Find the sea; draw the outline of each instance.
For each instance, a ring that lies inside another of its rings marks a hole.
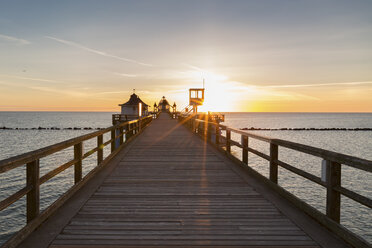
[[[300,143],[366,159],[372,160],[372,131],[328,130],[324,130],[330,128],[345,128],[349,129],[362,128],[372,128],[372,113],[249,113],[245,112],[239,113],[225,113],[225,120],[223,124],[237,129],[250,128],[278,129],[287,128],[297,129],[312,128],[323,130],[264,130],[248,131],[256,134]],[[0,160],[31,151],[91,132],[98,129],[111,126],[112,112],[0,112]],[[287,190],[319,210],[325,214],[326,190],[322,187],[284,169],[279,167],[278,183]],[[341,224],[353,232],[372,243],[372,210],[342,196],[341,201]],[[25,196],[0,213],[0,245],[26,224],[25,209]],[[40,191],[41,210],[45,209],[73,184],[73,170],[70,168],[41,186]],[[372,174],[342,165],[342,186],[372,199]],[[322,159],[284,148],[279,148],[279,159],[301,169],[320,177]],[[0,175],[0,201],[25,186],[25,165]],[[67,149],[40,160],[40,174],[42,175],[73,158],[73,149]],[[269,163],[253,154],[249,154],[249,166],[267,177],[269,173]],[[249,138],[249,146],[267,154],[269,150],[269,144]],[[94,156],[83,161],[83,175],[87,174],[96,164]],[[84,151],[92,149],[96,144],[96,139],[84,143]],[[232,147],[232,152],[236,157],[241,158],[241,149]],[[240,142],[240,136],[232,133],[232,139]],[[110,147],[106,147],[104,151],[104,157],[108,156]],[[107,133],[103,141],[111,139]]]

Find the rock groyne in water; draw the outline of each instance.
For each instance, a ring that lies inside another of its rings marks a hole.
[[[258,128],[252,127],[250,128],[241,128],[241,130],[254,131],[372,131],[372,128]]]
[[[63,127],[65,128],[57,127],[33,127],[29,128],[19,127],[8,127],[2,126],[4,127],[0,127],[0,130],[102,130],[106,128],[97,127],[95,128],[89,127]]]
[[[372,131],[372,128],[260,128],[252,127],[250,128],[240,128],[240,130],[253,131]],[[96,127],[39,127],[32,127],[28,128],[22,127],[10,127],[2,126],[4,127],[0,127],[0,130],[102,130],[106,128]]]

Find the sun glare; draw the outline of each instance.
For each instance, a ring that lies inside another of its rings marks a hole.
[[[189,85],[189,88],[202,88],[203,78],[205,82],[205,97],[204,104],[198,107],[198,112],[226,112],[237,111],[243,109],[249,109],[250,105],[242,106],[243,102],[245,104],[255,98],[260,94],[255,87],[238,82],[229,80],[229,77],[225,75],[214,73],[196,68],[198,69],[186,72],[188,80],[190,80],[198,84]]]
[[[205,81],[205,99],[203,105],[199,107],[199,112],[206,112],[210,111],[213,112],[220,111],[218,112],[233,111],[233,106],[232,102],[234,98],[233,93],[231,89],[229,89],[229,82],[227,81],[228,77],[224,75],[221,75],[205,71],[201,72],[203,78]],[[200,77],[200,71],[199,73],[199,79]]]
[[[206,84],[205,91],[205,98],[204,103],[201,107],[200,105],[199,111],[204,112],[210,111],[213,112],[219,111],[222,112],[228,111],[232,111],[233,106],[232,102],[234,98],[233,94],[230,92],[228,86],[226,85],[227,83],[220,82],[214,81],[216,82],[208,82],[208,84]]]

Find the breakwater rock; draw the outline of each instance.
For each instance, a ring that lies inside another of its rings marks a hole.
[[[258,128],[252,127],[250,128],[242,128],[239,130],[258,131],[372,131],[372,128]]]
[[[0,126],[0,130],[101,130],[106,128],[96,127],[63,127],[65,128],[57,127],[40,127],[42,126],[36,127],[28,127],[30,128],[24,127],[10,127],[2,126],[1,128]]]

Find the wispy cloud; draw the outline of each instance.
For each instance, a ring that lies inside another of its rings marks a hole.
[[[136,64],[143,66],[153,66],[150,64],[144,63],[139,61],[127,58],[121,57],[107,53],[105,52],[90,48],[74,42],[65,40],[50,36],[46,36],[44,37],[64,44],[67,45],[81,49],[92,53],[97,54],[102,56],[111,58],[119,60]]]
[[[31,43],[31,42],[27,41],[29,40],[22,39],[15,37],[5,35],[1,34],[0,35],[0,42],[1,40],[3,41],[10,42],[14,43],[18,45],[27,45]]]
[[[17,83],[2,81],[0,79],[0,85],[7,86],[7,88],[16,87],[14,88],[28,89],[44,92],[52,93],[55,95],[61,95],[59,94],[75,97],[87,97],[90,95],[81,88],[77,88],[68,90],[69,89],[55,88],[55,85],[50,86],[46,86],[32,85],[30,83],[22,82],[15,82]]]
[[[15,79],[28,80],[41,82],[56,83],[62,83],[60,82],[55,80],[40,78],[26,77],[11,75],[4,74],[0,74],[0,77],[14,78]]]
[[[197,66],[185,63],[183,63],[181,64],[191,69],[193,69],[201,72],[205,71],[207,71]]]
[[[124,77],[133,77],[131,78],[136,77],[138,76],[134,74],[119,73],[114,73],[117,75]]]
[[[126,90],[128,91],[104,91],[92,94],[95,95],[99,95],[114,94],[129,94],[133,91]]]
[[[292,88],[311,87],[318,87],[325,86],[350,85],[361,85],[372,84],[372,82],[370,81],[367,81],[363,82],[347,82],[331,83],[313,84],[296,84],[278,85],[272,85],[262,86],[256,85],[257,87],[270,88]]]
[[[35,90],[51,93],[58,94],[62,94],[67,95],[73,97],[88,97],[89,95],[89,94],[84,92],[84,91],[77,89],[74,90],[58,89],[50,87],[42,86],[29,86],[28,88]]]

